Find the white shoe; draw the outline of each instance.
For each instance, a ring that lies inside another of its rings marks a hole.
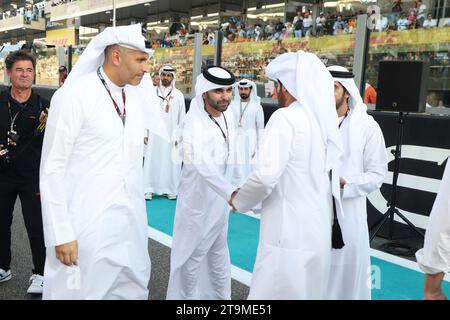
[[[11,271],[10,269],[6,271],[0,268],[0,283],[3,282],[5,282],[11,279],[12,277]]]
[[[176,200],[177,199],[177,195],[173,194],[167,194],[167,199],[172,200]]]
[[[152,193],[146,193],[145,195],[145,199],[148,200],[152,200]]]
[[[44,280],[43,276],[37,274],[33,274],[30,278],[29,283],[30,281],[30,285],[27,291],[28,294],[42,294],[43,290]]]

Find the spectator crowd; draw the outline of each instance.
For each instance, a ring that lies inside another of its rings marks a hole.
[[[333,35],[351,34],[355,32],[356,28],[357,14],[364,14],[363,11],[341,14],[330,12],[320,12],[313,22],[312,12],[308,10],[304,11],[298,9],[296,17],[284,22],[280,19],[252,24],[248,20],[245,16],[231,18],[218,28],[209,27],[203,30],[203,45],[214,45],[216,41],[215,36],[215,31],[220,29],[223,33],[223,42],[247,42],[267,40],[277,40],[289,38],[303,38]],[[391,11],[379,13],[368,7],[367,14],[373,22],[373,31],[403,30],[438,27],[438,21],[421,0],[416,0],[410,3],[407,9],[401,0],[394,0]],[[195,33],[200,32],[200,29],[189,28],[180,23],[180,27],[160,34],[153,41],[153,48],[177,47],[191,45],[194,40]],[[449,24],[445,19],[440,25],[444,27]]]

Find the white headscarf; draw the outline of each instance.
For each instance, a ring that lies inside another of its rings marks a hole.
[[[350,108],[353,109],[357,106],[362,108],[366,112],[367,108],[365,104],[364,104],[359,91],[354,80],[354,78],[342,78],[334,77],[333,80],[339,82],[349,93],[350,94],[349,103]],[[327,69],[330,71],[346,72],[349,73],[349,71],[347,68],[340,66],[329,66]]]
[[[250,101],[253,102],[260,103],[261,99],[260,98],[257,94],[257,88],[256,84],[252,81],[247,79],[243,79],[238,82],[237,82],[235,87],[233,100],[238,102],[241,100],[239,90],[239,88],[252,88],[250,96]],[[241,83],[246,83],[245,85],[241,85]]]
[[[145,47],[145,38],[142,36],[140,23],[135,25],[114,27],[109,27],[99,34],[89,43],[65,81],[64,85],[69,84],[75,79],[83,76],[98,69],[98,67],[102,66],[105,58],[104,51],[106,47],[114,44],[148,53],[150,58],[152,56],[154,51]],[[141,85],[144,81],[144,78],[141,82]]]
[[[195,91],[195,97],[192,99],[188,113],[186,117],[187,118],[194,116],[198,122],[194,127],[195,131],[195,134],[199,141],[204,134],[203,128],[207,128],[211,124],[211,120],[205,110],[205,107],[202,94],[207,92],[211,90],[222,88],[227,88],[235,85],[226,85],[214,83],[205,78],[202,72],[201,74],[197,76]],[[208,69],[209,73],[216,77],[226,79],[231,79],[230,75],[227,71],[222,68],[218,67],[212,67]],[[180,151],[182,155],[185,152],[181,146]],[[229,129],[231,133],[234,126],[230,125]],[[232,160],[232,156],[226,159],[228,161]],[[199,150],[200,157],[203,150]],[[194,145],[203,148],[203,145],[198,145]],[[228,118],[227,122],[228,121],[233,120]],[[233,154],[231,150],[229,154]],[[192,161],[196,161],[194,158]],[[222,143],[222,139],[220,142]]]
[[[266,68],[266,74],[269,78],[280,81],[287,90],[297,101],[306,112],[315,118],[320,128],[322,141],[326,149],[326,161],[325,165],[326,171],[332,170],[332,192],[336,200],[338,211],[342,217],[342,210],[340,200],[339,171],[343,150],[342,142],[340,134],[338,130],[338,119],[335,107],[334,84],[333,79],[323,63],[315,54],[309,53],[302,51],[295,53],[285,53],[279,56],[271,62]],[[310,160],[312,173],[315,169],[314,164],[318,162],[314,158],[316,153],[312,151]]]
[[[235,85],[223,85],[214,83],[206,79],[202,73],[197,76],[196,84],[195,89],[195,96],[192,100],[190,106],[190,111],[191,109],[195,112],[199,112],[200,114],[204,114],[204,118],[210,121],[204,110],[204,103],[202,95],[206,92],[216,89],[221,88],[227,88]],[[218,67],[211,67],[208,71],[215,76],[221,78],[226,79],[230,79],[230,76],[228,72],[222,68]]]
[[[94,72],[104,63],[105,58],[104,51],[106,47],[114,44],[148,53],[150,58],[154,51],[145,47],[145,39],[142,35],[142,29],[141,24],[136,24],[127,26],[109,27],[95,37],[88,45],[73,68],[61,89],[67,88],[73,85],[77,79],[89,73]],[[153,133],[170,142],[160,110],[154,106],[158,105],[158,101],[150,76],[146,73],[138,86],[127,86],[127,90],[137,90],[142,99],[143,107],[152,114],[146,118],[146,127]]]
[[[160,77],[162,73],[168,73],[172,74],[173,78],[171,85],[174,89],[175,88],[176,80],[176,74],[175,69],[171,66],[170,65],[166,65],[166,66],[161,67],[159,71],[159,73]],[[175,71],[167,71],[169,70],[173,70]],[[162,82],[160,80],[160,82],[162,86]]]
[[[359,126],[367,125],[368,121],[372,121],[374,119],[367,114],[367,107],[364,103],[362,99],[359,91],[353,78],[344,78],[334,77],[333,79],[338,82],[348,91],[350,95],[349,100],[349,106],[351,114],[349,122],[349,131],[345,139],[347,139],[348,143],[344,145],[345,151],[348,158],[351,154],[353,146],[357,145],[357,140],[361,138],[358,134],[353,134],[353,132],[360,132]],[[344,67],[340,66],[331,66],[327,68],[329,71],[348,72],[350,71]]]
[[[226,88],[232,86],[234,87],[235,83],[234,85],[223,85],[214,83],[206,79],[202,73],[197,77],[197,79],[195,89],[195,97],[194,99],[200,96],[204,93],[208,91],[220,88]],[[210,73],[219,78],[228,79],[230,79],[230,76],[227,71],[220,67],[213,67],[208,69],[209,73]]]

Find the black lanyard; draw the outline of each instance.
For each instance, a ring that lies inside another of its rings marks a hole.
[[[161,92],[162,95],[162,91],[158,88],[160,87],[157,87],[157,93],[158,97],[164,101],[164,100],[168,102],[168,99],[166,98],[170,97],[171,94],[173,90],[173,86],[170,91],[166,96],[167,97],[161,96],[158,94],[158,91]]]
[[[348,108],[346,113],[344,117],[340,123],[339,124],[338,128],[340,128],[346,117],[348,116],[350,109]]]
[[[157,96],[161,99],[167,103],[167,105],[165,111],[167,114],[169,111],[169,99],[171,94],[173,90],[173,86],[170,91],[166,96],[167,97],[161,96],[159,95],[158,90],[162,95],[162,91],[158,88],[160,87],[157,87]]]
[[[222,116],[223,115],[226,128],[226,135],[225,133],[218,122],[217,121],[208,111],[207,112],[205,107],[205,110],[210,118],[219,128],[227,145],[227,157],[228,159],[230,149],[229,142],[229,134],[227,122],[225,115],[222,112]]]
[[[125,108],[126,102],[126,96],[124,90],[123,88],[122,90],[122,96],[124,108],[124,110],[122,114],[117,104],[112,96],[107,84],[105,80],[101,74],[100,69],[99,67],[97,71],[98,76],[108,93],[112,101],[118,115],[122,121],[122,122],[125,127],[126,113],[126,106]]]
[[[244,110],[242,110],[242,101],[240,101],[240,116],[238,126],[241,127],[242,127],[242,119],[245,112],[250,102],[251,101],[247,102],[247,103],[245,107],[244,106]]]

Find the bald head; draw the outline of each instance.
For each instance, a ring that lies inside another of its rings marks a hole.
[[[145,52],[124,47],[117,44],[114,44],[106,47],[104,51],[105,55],[105,60],[103,67],[108,76],[115,83],[120,86],[123,86],[127,84],[134,85],[138,85],[142,79],[143,75],[148,71],[148,64],[147,66],[148,54]]]

